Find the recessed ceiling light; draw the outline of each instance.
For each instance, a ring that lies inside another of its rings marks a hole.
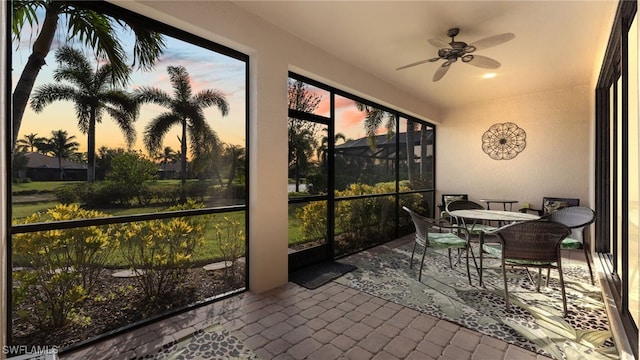
[[[488,79],[496,77],[496,73],[487,73],[482,76],[482,77],[486,79]]]

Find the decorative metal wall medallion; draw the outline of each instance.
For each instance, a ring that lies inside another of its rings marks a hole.
[[[482,136],[482,150],[494,160],[509,160],[515,158],[517,154],[523,151],[526,146],[526,134],[524,130],[518,127],[515,123],[508,122],[506,123],[498,123],[491,126]]]

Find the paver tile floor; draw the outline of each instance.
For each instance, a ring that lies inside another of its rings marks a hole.
[[[510,359],[519,360],[548,358],[496,339],[359,291],[332,281],[314,290],[307,289],[291,282],[265,293],[257,294],[246,292],[136,329],[74,352],[61,355],[60,359],[108,359],[169,358],[166,353],[179,341],[212,328],[224,332],[224,343],[232,343],[243,351],[239,357],[265,359],[444,359],[474,359],[483,360]],[[184,354],[183,358],[230,358],[226,355],[215,357],[198,353]],[[386,249],[407,242],[405,240],[385,245]],[[385,249],[372,249],[368,255]]]

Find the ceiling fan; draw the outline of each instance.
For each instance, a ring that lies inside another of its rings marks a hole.
[[[404,69],[429,62],[435,62],[442,59],[446,61],[437,69],[433,77],[434,82],[439,81],[446,73],[452,64],[460,59],[464,62],[478,67],[490,69],[498,69],[501,65],[499,62],[486,56],[471,54],[478,50],[484,49],[504,43],[515,38],[515,34],[511,33],[504,33],[491,36],[477,41],[470,44],[460,41],[455,41],[454,37],[459,34],[459,28],[452,28],[447,31],[447,36],[451,38],[451,42],[447,43],[439,39],[428,39],[429,43],[434,46],[439,48],[437,57],[432,58],[408,64],[398,68],[396,70]]]

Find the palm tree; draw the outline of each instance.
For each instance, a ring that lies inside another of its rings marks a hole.
[[[58,165],[60,176],[60,180],[64,180],[64,172],[62,166],[62,159],[66,159],[72,157],[78,149],[79,143],[73,140],[77,137],[68,135],[67,131],[63,130],[56,130],[52,132],[52,137],[47,141],[49,145],[49,150],[58,160]]]
[[[390,137],[395,133],[396,119],[394,114],[360,103],[356,103],[357,109],[366,113],[365,122],[364,126],[368,137],[368,141],[370,148],[375,149],[376,147],[375,138],[378,130],[386,119],[387,136]],[[413,165],[415,161],[415,155],[414,150],[415,138],[414,136],[417,123],[407,119],[407,126],[406,143],[408,180],[415,180]],[[426,171],[424,162],[426,158],[427,148],[426,149],[428,132],[426,125],[421,125],[421,158],[420,177],[424,176]]]
[[[40,0],[38,1],[12,1],[13,7],[12,18],[13,26],[12,31],[15,39],[20,41],[22,29],[25,25],[33,31],[40,30],[34,37],[32,51],[18,81],[13,94],[13,137],[12,148],[15,147],[25,109],[37,77],[51,48],[54,36],[57,32],[61,14],[66,21],[66,38],[76,40],[91,48],[101,59],[105,59],[110,63],[111,79],[124,85],[128,79],[129,69],[127,58],[117,31],[119,28],[131,30],[135,36],[131,65],[143,69],[151,69],[165,48],[163,35],[145,28],[144,23],[130,23],[126,20],[115,19],[94,11],[83,8],[81,2],[50,0]],[[44,10],[45,15],[41,25],[37,15],[38,10]]]
[[[301,176],[308,171],[312,163],[309,159],[313,156],[314,150],[318,146],[316,136],[321,127],[321,124],[293,117],[289,117],[288,122],[288,148],[289,176],[295,177],[295,191],[298,193],[301,181]],[[308,89],[308,85],[302,81],[290,79],[288,83],[288,109],[308,113],[312,113],[318,107],[322,100],[321,96]]]
[[[362,103],[356,102],[356,106],[359,111],[364,111],[366,115],[364,125],[368,140],[369,145],[371,149],[376,150],[376,145],[375,138],[377,134],[378,130],[386,119],[387,136],[390,137],[395,133],[396,119],[395,115],[386,111],[366,105]]]
[[[47,139],[43,137],[39,137],[36,133],[29,133],[31,134],[24,135],[22,139],[17,140],[17,147],[18,151],[25,151],[34,152],[34,150],[38,150]]]
[[[163,171],[167,172],[166,171],[166,167],[167,163],[174,163],[179,159],[178,154],[175,150],[168,146],[166,146],[161,152],[157,153],[154,157],[155,160],[159,160],[161,163],[163,167]]]
[[[141,103],[149,102],[167,107],[170,110],[152,119],[145,129],[144,143],[149,153],[154,153],[161,147],[164,136],[173,125],[181,125],[181,177],[183,188],[186,182],[187,160],[187,133],[193,144],[199,144],[206,140],[215,138],[214,132],[207,123],[202,109],[211,106],[216,106],[224,117],[229,113],[229,105],[223,93],[219,90],[205,89],[194,95],[192,91],[189,74],[183,66],[168,66],[167,69],[174,92],[174,98],[161,89],[149,87],[142,87],[136,91],[136,98]],[[182,201],[186,200],[183,192]]]
[[[66,80],[73,85],[68,85],[57,83],[44,85],[35,89],[31,105],[33,111],[40,112],[50,103],[64,100],[74,102],[78,121],[78,125],[82,133],[88,135],[88,143],[87,156],[88,160],[87,175],[87,181],[92,183],[95,179],[95,126],[102,121],[103,115],[106,112],[114,119],[125,136],[126,141],[129,146],[135,141],[135,130],[133,124],[138,112],[137,104],[128,93],[114,86],[112,80],[113,73],[111,64],[102,65],[94,72],[88,59],[79,51],[68,46],[63,46],[56,51],[56,60],[59,66],[54,72],[53,76],[56,81]]]
[[[224,149],[223,157],[229,165],[229,172],[227,180],[227,190],[231,192],[233,181],[236,177],[237,171],[244,175],[244,164],[246,157],[245,148],[239,145],[227,144]]]

